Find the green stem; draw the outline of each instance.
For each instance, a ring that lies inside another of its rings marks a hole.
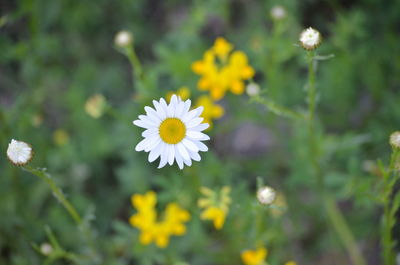
[[[333,199],[325,188],[324,177],[319,159],[320,155],[319,151],[320,137],[317,136],[315,122],[316,98],[315,74],[314,55],[314,51],[309,51],[307,55],[308,63],[308,82],[307,86],[308,96],[308,132],[311,163],[316,177],[317,185],[317,189],[323,200],[329,218],[332,225],[347,251],[354,265],[365,265],[366,263],[358,248],[353,235],[342,213]]]
[[[338,207],[336,203],[332,197],[326,194],[324,199],[327,212],[329,217],[332,224],[343,244],[347,250],[351,260],[353,264],[359,265],[363,265],[367,264],[364,259],[359,250],[357,244],[347,223],[342,213]]]
[[[50,174],[46,173],[43,169],[35,169],[28,166],[24,166],[23,169],[38,177],[48,184],[54,195],[64,207],[75,222],[79,230],[82,230],[84,236],[91,250],[92,254],[92,261],[96,261],[99,257],[97,252],[93,241],[91,232],[88,228],[86,223],[83,220],[77,211],[71,203],[67,200],[62,191],[57,185],[53,179]]]
[[[266,106],[270,111],[279,116],[282,116],[296,120],[304,120],[305,118],[303,114],[290,110],[290,109],[280,105],[276,103],[272,100],[267,98],[263,98],[259,96],[253,96],[251,99]]]
[[[384,177],[385,187],[383,193],[383,206],[384,210],[382,220],[381,239],[381,243],[383,251],[383,259],[385,265],[395,265],[395,255],[394,248],[396,243],[393,238],[392,233],[392,229],[395,223],[395,215],[399,207],[399,203],[400,193],[396,194],[396,195],[392,201],[393,187],[397,181],[398,175],[395,170],[399,152],[396,148],[392,153],[389,168],[386,170],[384,170]]]
[[[47,173],[42,170],[38,169],[35,169],[28,166],[24,166],[23,168],[27,171],[37,176],[42,179],[42,180],[48,184],[52,191],[54,196],[57,198],[67,211],[79,227],[82,223],[82,219],[76,210],[68,200],[67,200],[62,191],[57,185],[51,176]]]
[[[146,90],[144,88],[144,79],[142,67],[141,63],[136,54],[134,47],[129,47],[125,50],[128,58],[132,67],[132,73],[134,81],[135,87],[139,93],[139,95],[144,95],[146,94]]]

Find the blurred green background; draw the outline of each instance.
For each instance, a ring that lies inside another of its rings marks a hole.
[[[327,184],[344,212],[361,250],[369,264],[380,264],[379,227],[381,209],[379,199],[379,176],[374,169],[378,158],[387,161],[390,151],[388,136],[399,127],[400,21],[400,1],[357,0],[351,1],[294,1],[216,0],[204,1],[152,0],[84,1],[62,0],[1,0],[0,6],[0,149],[3,153],[0,163],[0,264],[42,264],[47,258],[32,247],[48,241],[44,227],[50,227],[65,250],[84,254],[87,247],[80,232],[62,207],[53,197],[47,185],[34,176],[8,163],[5,152],[12,138],[31,143],[36,153],[31,166],[46,167],[71,201],[90,223],[101,260],[81,260],[83,264],[241,264],[240,251],[254,247],[260,236],[254,217],[261,215],[262,241],[269,251],[268,263],[275,265],[294,259],[298,264],[351,264],[343,248],[329,224],[314,191],[315,180],[310,175],[304,126],[292,126],[290,121],[273,115],[262,106],[250,101],[247,95],[228,95],[220,103],[225,109],[225,114],[208,133],[211,137],[210,151],[201,155],[203,160],[180,172],[176,166],[158,169],[156,164],[147,164],[147,154],[135,152],[134,147],[140,140],[141,130],[131,125],[152,98],[159,98],[183,86],[190,87],[193,98],[203,94],[195,88],[199,77],[189,67],[213,44],[216,37],[222,36],[248,55],[250,64],[256,71],[255,81],[261,86],[266,96],[295,109],[304,107],[307,70],[304,51],[296,45],[301,29],[311,26],[319,30],[324,38],[318,53],[336,55],[318,65],[317,82],[319,93],[318,118],[326,134],[323,144],[323,168]],[[129,225],[128,219],[134,212],[130,203],[130,195],[151,190],[157,190],[161,210],[169,201],[176,201],[191,212],[192,217],[186,235],[172,238],[169,248],[160,251],[154,246],[142,247],[138,241],[138,230]],[[196,202],[199,197],[198,185],[217,188],[227,185],[232,187],[232,204],[224,228],[216,232],[208,222],[200,221]],[[133,33],[135,50],[143,65],[147,95],[141,99],[134,84],[129,62],[114,45],[114,35],[122,29]],[[287,203],[287,212],[276,218],[255,202],[256,180],[259,175],[265,183],[284,193]],[[86,113],[84,106],[89,97],[98,93],[104,95],[110,108],[101,118],[95,119]],[[287,11],[285,19],[274,21],[269,12],[277,3]],[[71,260],[59,259],[53,264],[71,264]]]

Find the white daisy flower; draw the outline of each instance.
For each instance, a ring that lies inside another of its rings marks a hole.
[[[322,40],[321,34],[316,30],[311,27],[308,28],[302,31],[302,32],[300,35],[300,43],[304,49],[308,50],[312,50],[318,47],[320,44]]]
[[[32,147],[28,144],[22,141],[19,141],[12,139],[8,146],[7,152],[7,156],[10,161],[14,164],[20,166],[27,164],[32,158],[33,154],[33,152]]]
[[[257,191],[257,198],[260,203],[265,205],[269,205],[273,203],[275,201],[276,197],[276,193],[274,189],[268,186],[264,186]]]
[[[192,102],[189,100],[183,101],[175,95],[173,95],[169,104],[162,98],[159,101],[153,100],[154,109],[147,106],[145,107],[146,115],[140,115],[138,120],[133,121],[133,124],[146,129],[141,135],[145,138],[135,146],[136,151],[141,151],[150,152],[148,158],[149,162],[153,162],[160,156],[160,162],[158,168],[163,168],[167,163],[171,165],[176,161],[180,169],[183,169],[184,165],[191,166],[192,162],[191,160],[200,161],[199,151],[204,152],[208,150],[207,146],[201,142],[210,139],[207,135],[201,132],[210,126],[206,123],[202,123],[203,118],[199,117],[203,110],[203,106],[189,111]]]

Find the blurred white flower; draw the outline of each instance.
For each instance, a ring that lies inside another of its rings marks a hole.
[[[259,95],[260,91],[260,88],[258,84],[251,82],[253,83],[249,83],[246,87],[246,93],[250,96],[255,96]]]
[[[41,253],[46,256],[49,256],[53,251],[53,247],[48,243],[43,243],[42,245],[41,243],[40,249]]]
[[[269,205],[273,203],[276,198],[276,193],[274,189],[268,186],[263,186],[265,187],[261,187],[257,192],[257,198],[260,203],[265,205]]]
[[[278,20],[283,19],[286,15],[286,9],[283,7],[279,5],[277,5],[273,7],[272,8],[270,12],[271,16],[273,19]]]
[[[398,148],[400,148],[400,131],[397,131],[393,132],[390,136],[390,143],[393,147]]]
[[[153,162],[160,156],[160,163],[158,168],[163,168],[167,163],[171,165],[176,161],[180,169],[183,169],[184,165],[191,166],[192,162],[191,160],[200,161],[199,150],[204,152],[208,150],[207,146],[201,142],[210,139],[207,135],[201,132],[210,126],[206,123],[202,123],[203,118],[199,117],[203,110],[203,106],[189,111],[192,102],[189,100],[183,101],[175,95],[172,95],[169,106],[162,97],[159,101],[153,100],[154,109],[147,106],[145,107],[146,115],[140,115],[138,120],[133,121],[133,125],[147,129],[141,135],[145,138],[135,146],[136,151],[141,151],[150,152],[148,158],[149,162]]]
[[[307,50],[312,50],[318,47],[320,44],[322,40],[321,34],[316,30],[311,27],[308,28],[302,31],[302,32],[300,35],[300,43],[303,48]]]
[[[115,45],[121,48],[123,48],[127,47],[131,45],[133,41],[133,36],[131,32],[124,30],[119,32],[118,32],[115,37],[114,41]]]
[[[33,151],[31,145],[26,143],[22,141],[19,141],[12,139],[8,146],[7,152],[7,156],[10,161],[15,165],[21,166],[26,164],[31,160],[33,155]]]

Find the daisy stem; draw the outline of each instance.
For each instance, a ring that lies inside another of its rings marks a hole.
[[[317,135],[315,123],[316,98],[317,94],[315,83],[315,59],[313,51],[308,51],[307,55],[308,65],[308,82],[307,87],[308,95],[308,138],[309,136],[310,157],[315,176],[316,176],[317,186],[318,192],[321,194],[328,217],[339,238],[347,251],[353,264],[358,265],[365,265],[366,263],[359,250],[353,235],[340,209],[337,205],[334,199],[325,188],[324,177],[319,159],[320,155],[319,146],[322,137]]]

